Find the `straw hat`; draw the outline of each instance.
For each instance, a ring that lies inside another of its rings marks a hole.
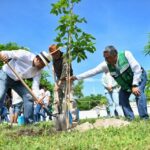
[[[51,59],[52,59],[50,54],[44,51],[42,51],[42,53],[41,51],[39,55],[38,53],[38,55],[44,63],[46,67],[48,64],[49,62],[50,64]]]
[[[55,53],[60,50],[60,46],[59,48],[56,44],[54,44],[49,47],[49,51],[51,55]]]

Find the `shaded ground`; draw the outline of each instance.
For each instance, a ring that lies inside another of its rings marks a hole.
[[[56,134],[57,132],[55,128],[54,127],[52,122],[40,122],[40,123],[33,125],[19,126],[3,125],[3,128],[7,129],[5,130],[6,132],[5,134],[10,137],[15,138],[17,135],[17,137],[20,136],[36,136],[49,135]]]

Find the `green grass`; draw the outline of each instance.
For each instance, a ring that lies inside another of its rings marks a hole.
[[[28,126],[14,127],[12,128],[8,125],[0,125],[0,150],[146,150],[150,149],[150,121],[141,121],[137,119],[127,126],[119,128],[109,127],[110,128],[93,129],[86,132],[81,133],[76,131],[67,132],[67,131],[58,132],[54,130],[53,125],[51,122],[41,123],[35,126],[35,125]],[[85,120],[81,122],[84,122],[88,120]],[[91,122],[95,122],[92,119]]]

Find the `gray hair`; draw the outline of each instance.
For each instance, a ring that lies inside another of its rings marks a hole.
[[[106,49],[102,52],[104,53],[108,53],[107,52],[111,55],[113,56],[118,54],[117,50],[114,46],[110,45],[104,48]]]

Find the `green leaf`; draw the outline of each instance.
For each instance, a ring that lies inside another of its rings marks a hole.
[[[96,39],[90,34],[85,32],[80,28],[76,25],[83,23],[87,23],[86,19],[84,17],[80,18],[80,16],[74,13],[73,10],[76,4],[80,2],[80,0],[59,0],[54,4],[52,4],[52,7],[51,12],[55,13],[53,14],[55,15],[59,15],[60,17],[58,22],[59,24],[57,28],[55,30],[58,32],[56,37],[55,39],[55,43],[56,41],[59,45],[61,43],[65,45],[71,45],[70,49],[70,53],[72,58],[67,61],[70,62],[70,60],[74,60],[75,58],[79,63],[81,60],[85,60],[87,57],[86,52],[88,52],[93,53],[96,49],[94,45],[96,43],[92,42]],[[66,55],[68,52],[68,50],[66,50]],[[69,37],[70,39],[67,38]],[[68,43],[69,42],[71,43]]]

